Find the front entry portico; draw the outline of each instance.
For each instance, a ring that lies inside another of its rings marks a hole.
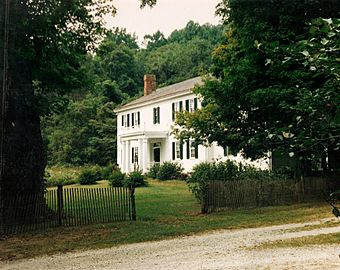
[[[160,163],[167,160],[166,153],[166,143],[168,136],[166,133],[157,132],[157,134],[153,133],[146,133],[133,135],[131,133],[130,136],[122,136],[121,141],[121,148],[118,152],[118,163],[123,173],[128,173],[135,170],[140,170],[145,174],[154,163]]]

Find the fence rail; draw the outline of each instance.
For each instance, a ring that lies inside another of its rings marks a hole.
[[[60,226],[74,226],[130,220],[135,220],[136,216],[134,190],[126,188],[107,188],[73,187],[65,187],[59,186],[56,188],[50,188],[44,194],[20,196],[13,198],[4,198],[7,206],[4,215],[4,224],[0,224],[0,235],[37,230]]]
[[[202,203],[202,212],[205,213],[212,212],[220,209],[251,208],[268,206],[281,205],[303,202],[319,199],[324,199],[329,189],[327,181],[320,179],[305,179],[304,181],[288,180],[277,181],[271,180],[264,180],[266,181],[256,180],[228,181],[210,181],[201,201]]]

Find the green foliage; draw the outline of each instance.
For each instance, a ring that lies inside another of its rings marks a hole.
[[[96,182],[102,179],[102,175],[101,172],[100,167],[94,167],[90,168],[84,168],[81,172],[78,180],[80,185],[89,185],[96,184]]]
[[[158,171],[156,178],[160,180],[168,180],[179,179],[181,178],[181,174],[183,170],[182,166],[179,164],[166,161],[167,162],[162,163],[159,168]]]
[[[318,160],[330,150],[338,150],[340,145],[339,122],[339,65],[338,56],[339,40],[339,19],[321,19],[317,17],[339,18],[340,1],[302,1],[294,0],[254,1],[226,0],[219,5],[218,13],[225,15],[228,25],[225,40],[214,52],[214,63],[212,71],[215,78],[208,78],[203,86],[196,89],[197,93],[201,95],[203,100],[203,109],[191,114],[185,113],[176,120],[181,127],[174,130],[175,135],[182,140],[192,138],[201,143],[211,143],[216,141],[223,147],[229,146],[232,151],[241,151],[245,157],[256,159],[267,155],[268,151],[274,150],[286,155],[295,156],[300,160],[301,170],[306,171],[310,165],[309,160]]]
[[[263,181],[270,180],[278,181],[287,179],[286,175],[270,171],[261,170],[249,165],[236,164],[235,162],[229,161],[225,161],[227,162],[209,163],[207,162],[196,165],[187,181],[189,188],[193,193],[197,199],[201,201],[203,197],[207,194],[208,186],[209,181],[240,181],[255,180],[259,180]]]
[[[55,186],[59,184],[64,185],[69,185],[78,183],[78,179],[81,171],[81,168],[73,167],[47,167],[45,171],[45,185],[46,187],[50,187]]]
[[[159,163],[156,163],[154,164],[150,167],[148,172],[147,175],[149,177],[153,179],[157,179],[158,173],[159,173],[160,165]]]
[[[48,150],[48,160],[50,165],[59,164],[70,164],[75,165],[94,164],[105,165],[116,160],[116,118],[113,111],[114,105],[110,102],[106,102],[105,98],[96,96],[89,94],[83,100],[76,102],[71,102],[63,115],[57,114],[51,116],[43,120],[45,142]]]
[[[108,180],[110,184],[110,186],[115,187],[121,187],[125,184],[124,183],[125,174],[123,173],[118,169],[114,171],[109,175]]]
[[[149,35],[146,40],[148,47],[146,50],[142,50],[139,56],[140,61],[145,63],[145,73],[156,74],[157,82],[161,85],[166,85],[197,76],[208,71],[211,65],[211,53],[214,47],[222,40],[223,32],[223,25],[213,26],[209,24],[200,25],[190,20],[184,29],[176,30],[172,32],[166,41],[162,33],[156,32],[153,36]]]
[[[126,175],[125,174],[124,181],[124,186],[131,187],[138,187],[145,186],[146,184],[144,175],[139,171],[133,171]]]

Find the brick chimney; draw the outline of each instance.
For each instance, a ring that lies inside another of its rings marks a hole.
[[[144,96],[146,96],[152,93],[152,92],[156,91],[156,79],[155,75],[150,74],[146,74],[145,76],[144,74]]]

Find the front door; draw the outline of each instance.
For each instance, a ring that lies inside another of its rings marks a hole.
[[[154,163],[160,163],[160,143],[156,143],[152,146],[154,146],[153,149],[153,151]]]

